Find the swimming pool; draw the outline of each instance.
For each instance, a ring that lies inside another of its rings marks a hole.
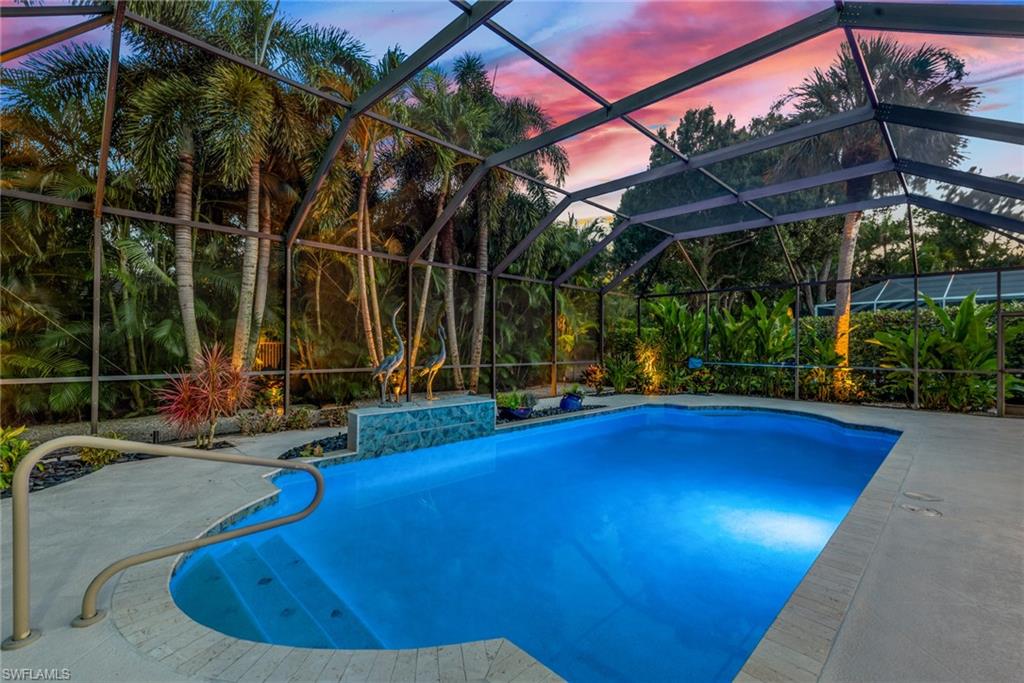
[[[506,637],[560,675],[572,681],[726,680],[737,672],[899,436],[893,432],[858,428],[804,415],[766,411],[643,407],[324,469],[326,496],[315,513],[301,522],[195,552],[179,569],[170,585],[177,604],[195,620],[235,637],[294,646],[401,649]],[[304,507],[313,487],[304,476],[278,478],[282,490],[278,502],[241,520],[240,527]]]

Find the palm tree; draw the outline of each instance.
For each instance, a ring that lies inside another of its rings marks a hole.
[[[274,116],[275,92],[281,85],[234,63],[217,63],[206,79],[203,90],[202,111],[203,128],[213,154],[218,159],[223,181],[230,190],[247,183],[246,228],[253,233],[261,231],[261,165],[269,153],[271,132]],[[244,55],[246,45],[253,46],[253,62],[261,65],[267,61],[279,0],[272,10],[266,1],[217,5],[212,20],[218,34],[230,40],[234,51]],[[252,328],[261,239],[246,238],[244,243],[238,306],[231,356],[232,367],[239,368],[248,365],[250,340],[254,337]]]
[[[345,164],[335,164],[353,171],[359,181],[355,219],[356,249],[374,249],[374,235],[370,205],[371,178],[373,177],[380,148],[386,141],[395,139],[397,131],[392,127],[368,116],[359,116],[352,124],[347,137],[353,143]],[[374,258],[360,254],[356,256],[357,266],[357,281],[362,321],[371,362],[375,367],[385,355],[375,263]],[[351,101],[383,78],[403,60],[404,54],[393,48],[373,68],[348,67],[344,73],[327,72],[321,75],[322,86]],[[373,106],[374,111],[390,118],[400,113],[402,96],[394,95]]]
[[[970,111],[980,98],[977,88],[962,84],[967,74],[962,60],[948,49],[926,44],[913,49],[889,37],[879,36],[859,43],[879,100],[883,102],[962,113]],[[788,123],[797,123],[820,119],[828,115],[867,104],[866,94],[848,45],[844,44],[834,62],[825,70],[817,68],[774,106],[776,113],[790,103],[796,108]],[[791,146],[779,161],[779,169],[798,169],[809,175],[839,168],[848,168],[876,160],[886,153],[876,126],[866,124],[845,129]],[[837,269],[835,335],[835,350],[848,364],[849,348],[851,279],[862,212],[856,211],[845,215],[841,238]],[[954,164],[962,158],[963,139],[956,135],[914,128],[898,136],[899,146],[916,158],[939,164]],[[890,176],[854,179],[845,184],[845,201],[857,201],[892,190],[895,180]],[[837,381],[844,381],[843,373],[836,373]]]
[[[478,106],[463,92],[455,88],[445,72],[437,69],[427,69],[413,82],[410,89],[415,102],[409,111],[413,125],[419,129],[467,149],[473,149],[478,143],[481,131],[486,121],[486,110]],[[438,145],[427,146],[432,174],[438,182],[434,221],[441,215],[450,195],[453,176],[459,168],[474,164],[475,160]],[[445,268],[445,304],[448,333],[452,341],[451,357],[455,371],[455,387],[461,389],[463,385],[455,323],[454,286],[454,270]],[[432,266],[428,265],[425,270],[410,350],[411,365],[415,366],[421,342],[432,275]],[[452,262],[450,221],[444,228],[444,239],[449,246],[446,255],[448,262]],[[438,238],[434,236],[429,245],[426,260],[434,261]]]
[[[465,91],[476,104],[488,112],[488,124],[476,151],[486,155],[505,149],[550,128],[552,122],[539,104],[532,100],[516,97],[504,97],[496,94],[479,55],[466,54],[456,60],[454,71],[460,90]],[[490,171],[473,193],[476,207],[476,267],[479,271],[475,276],[470,357],[470,391],[477,391],[482,357],[490,243],[490,232],[501,213],[501,208],[510,196],[524,181],[509,172],[496,168]],[[557,145],[551,145],[512,162],[517,169],[539,178],[546,177],[548,168],[557,183],[563,182],[569,163],[564,149]],[[532,182],[526,189],[540,204],[549,201],[542,190]]]
[[[129,88],[123,88],[120,95],[127,102],[122,134],[130,147],[126,151],[138,172],[158,196],[173,188],[173,216],[183,220],[193,220],[193,194],[197,157],[202,154],[198,134],[201,124],[199,105],[201,90],[199,79],[209,61],[206,57],[147,31],[129,26],[126,35],[136,63],[145,65]],[[176,226],[174,230],[175,257],[174,272],[186,348],[190,364],[194,365],[201,352],[202,343],[197,323],[192,232],[188,226]],[[206,3],[144,3],[138,8],[147,16],[200,37],[207,37]]]

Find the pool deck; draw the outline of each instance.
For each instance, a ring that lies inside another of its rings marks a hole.
[[[668,397],[615,396],[598,399],[612,409],[646,403],[697,406],[745,406],[799,411],[849,422],[902,430],[903,435],[736,678],[743,681],[1024,681],[1024,421],[886,409],[716,395]],[[159,459],[115,465],[83,478],[32,494],[32,625],[44,633],[34,645],[1,654],[4,669],[70,669],[72,681],[293,680],[375,681],[554,680],[553,674],[506,639],[404,651],[327,651],[264,645],[235,640],[194,623],[176,608],[166,589],[173,558],[128,570],[101,593],[100,602],[113,616],[87,629],[71,629],[86,584],[101,567],[123,555],[197,536],[226,515],[276,490],[258,471],[235,466],[194,461]],[[295,444],[338,433],[336,428],[232,439],[240,453],[272,458]],[[10,500],[2,501],[2,596],[4,637],[10,633]],[[908,492],[939,499],[924,501]]]

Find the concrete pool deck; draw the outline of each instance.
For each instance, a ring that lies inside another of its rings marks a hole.
[[[1011,681],[1024,679],[1024,421],[886,409],[716,395],[667,397],[614,396],[587,400],[617,407],[650,403],[776,408],[902,430],[902,437],[751,656],[737,680]],[[320,651],[253,644],[228,638],[190,621],[173,605],[166,588],[172,560],[131,569],[105,589],[99,602],[113,617],[87,629],[71,629],[86,583],[107,563],[126,554],[194,537],[232,511],[274,491],[258,470],[213,463],[158,459],[115,465],[83,478],[32,495],[32,626],[43,631],[42,639],[22,649],[1,653],[4,669],[69,669],[73,681],[290,680],[551,680],[550,673],[506,640],[416,651]],[[232,439],[240,453],[271,458],[298,443],[337,433],[337,428]],[[3,633],[10,634],[10,500],[3,503]],[[942,500],[924,501],[905,493],[925,494]],[[942,516],[925,515],[921,508],[936,509]]]

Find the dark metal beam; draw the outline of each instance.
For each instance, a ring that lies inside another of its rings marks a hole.
[[[948,112],[911,107],[882,102],[877,111],[878,120],[890,123],[1006,142],[1020,145],[1024,144],[1024,124],[1008,121],[966,115]]]
[[[190,45],[215,56],[245,67],[260,74],[271,78],[341,107],[350,107],[350,103],[333,93],[319,89],[291,78],[271,69],[262,66],[187,34],[135,13],[128,11],[125,19],[177,40]]]
[[[116,105],[117,86],[119,67],[119,57],[121,45],[121,36],[126,6],[126,0],[116,1],[115,10],[112,19],[112,28],[111,49],[108,62],[108,70],[101,130],[101,134],[96,185],[94,196],[94,217],[98,219],[101,215],[104,203],[113,116]],[[103,17],[105,21],[109,18]]]
[[[666,248],[678,239],[671,236],[666,238],[634,263],[618,275],[607,285],[600,290],[602,294],[617,287],[621,282],[632,275],[654,258],[663,252]]]
[[[735,205],[754,199],[775,196],[861,177],[866,177],[894,170],[894,164],[888,160],[884,160],[807,178],[797,179],[740,193],[736,196],[727,195],[687,204],[634,215],[630,221],[648,221],[668,218],[726,206]],[[560,277],[554,281],[559,284],[583,267],[625,229],[625,224],[621,226],[595,245]],[[781,224],[769,217],[742,222],[755,227],[762,227]]]
[[[409,260],[417,260],[428,247],[430,242],[436,237],[445,224],[453,218],[455,214],[468,198],[471,193],[484,177],[489,169],[484,162],[475,167],[471,174],[444,208],[442,212],[411,251],[409,255]]]
[[[263,233],[254,234],[248,230],[231,226],[227,226],[183,219],[116,207],[105,206],[101,208],[103,214],[116,216],[154,223],[179,226],[186,226],[221,233],[238,235],[267,241],[280,242],[284,239],[282,235]],[[44,204],[88,211],[94,208],[90,203],[0,187],[0,197],[24,200]]]
[[[311,211],[317,195],[324,184],[352,124],[358,116],[369,110],[381,100],[400,87],[510,2],[512,0],[478,0],[471,9],[457,17],[384,77],[360,95],[351,105],[335,131],[324,155],[287,230],[287,244],[293,244]],[[418,253],[412,260],[419,257]]]
[[[107,14],[112,14],[114,8],[109,5],[55,5],[51,6],[36,6],[2,7],[2,18],[21,18],[67,16]]]
[[[531,153],[679,93],[811,39],[837,26],[838,13],[831,8],[817,13],[754,41],[746,44],[617,101],[612,104],[577,118],[491,156],[487,159],[490,165],[502,164]]]
[[[270,69],[263,67],[187,34],[131,12],[126,12],[126,19],[134,22],[197,48],[215,56],[231,61],[266,76],[277,80],[340,107],[349,108],[353,104],[331,92],[325,91],[295,80]],[[362,115],[461,154],[480,161],[486,158],[482,155],[372,111],[367,111]],[[565,195],[570,193],[565,189],[506,165],[497,166],[526,181],[535,183],[546,189]],[[595,204],[598,208],[614,213],[611,209]]]
[[[352,111],[357,114],[369,109],[428,66],[466,36],[511,2],[511,0],[477,0],[471,8],[458,16],[392,70],[383,78],[356,99],[352,106]]]
[[[572,193],[574,200],[596,196],[708,166],[758,152],[797,142],[802,140],[870,121],[874,119],[874,113],[870,107],[862,107],[854,110],[833,115],[818,121],[797,125],[760,138],[752,139],[690,158],[689,162],[674,162],[578,190]]]
[[[903,159],[898,162],[897,167],[902,172],[952,185],[966,187],[990,193],[1024,200],[1024,184],[1008,180],[986,176],[970,172],[966,172],[907,159]]]
[[[36,51],[82,34],[107,24],[111,22],[111,14],[104,15],[78,23],[24,43],[9,49],[4,50],[0,55],[0,64],[22,57]]]
[[[840,25],[858,29],[899,31],[950,34],[1018,37],[1024,35],[1024,14],[1016,4],[931,4],[876,2],[844,2],[838,18]]]
[[[896,166],[889,160],[882,160],[820,175],[792,180],[742,192],[735,196],[728,195],[672,207],[636,214],[632,217],[634,221],[651,221],[680,216],[711,209],[740,204],[752,200],[781,195],[859,178],[868,177],[882,173],[893,171]]]
[[[633,223],[629,220],[625,220],[610,230],[609,234],[596,243],[581,257],[564,272],[554,280],[555,286],[560,286],[573,276],[577,272],[586,265],[609,244],[615,239]]]
[[[877,111],[879,105],[879,101],[869,69],[853,30],[848,27],[844,27],[844,35],[862,82],[871,109]],[[878,124],[880,134],[887,149],[890,158],[895,164],[899,158],[887,123],[879,119]],[[905,196],[909,194],[909,188],[902,173],[897,172],[897,176]],[[841,0],[837,0],[837,5],[842,5]]]
[[[558,218],[572,202],[571,197],[567,195],[559,202],[552,209],[510,252],[493,270],[491,275],[499,275],[505,272],[520,255],[526,251],[542,232]]]
[[[1024,234],[1024,221],[1017,220],[1003,215],[995,214],[920,195],[911,194],[909,199],[912,204],[918,207],[943,213],[969,221],[983,227],[994,227],[1008,232]]]
[[[843,214],[853,212],[887,207],[904,203],[908,200],[902,195],[890,196],[864,200],[780,215],[771,220],[767,219],[755,219],[724,225],[716,226],[690,231],[681,232],[676,235],[680,239],[692,239],[767,227]]]
[[[606,109],[611,107],[612,103],[528,44],[507,30],[492,19],[485,24],[490,30],[572,87]],[[660,147],[684,162],[688,161],[688,157],[667,141],[627,114],[620,117],[620,119]],[[715,183],[729,191],[735,193],[725,182],[707,170],[700,172]],[[464,0],[451,0],[452,3],[466,11],[473,6]],[[767,216],[771,216],[760,207],[751,204],[751,208]]]
[[[121,44],[121,33],[124,19],[125,1],[116,2],[112,22],[111,50],[108,56],[108,69],[103,112],[96,187],[93,205],[92,302],[91,374],[90,383],[90,433],[98,434],[99,418],[99,384],[101,344],[101,319],[103,248],[102,215],[113,115],[116,104],[116,94],[119,66],[119,56]]]

